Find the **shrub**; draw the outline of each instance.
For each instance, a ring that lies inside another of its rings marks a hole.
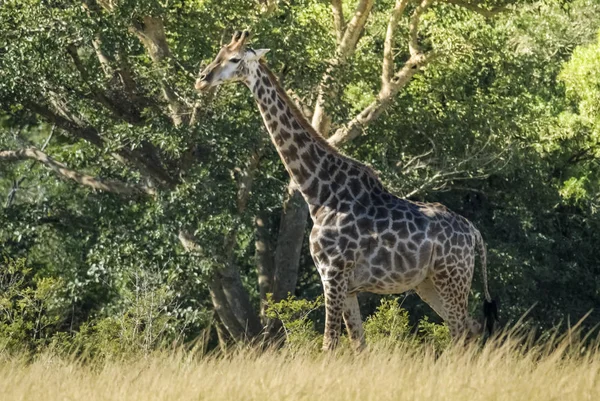
[[[270,319],[278,319],[282,324],[286,339],[286,345],[290,348],[295,350],[304,349],[312,350],[320,348],[322,336],[314,329],[314,324],[309,318],[310,313],[324,306],[324,301],[322,295],[312,301],[304,299],[298,299],[291,295],[286,299],[279,302],[274,302],[272,298],[272,294],[267,294],[267,301],[266,316]]]
[[[429,318],[426,316],[419,321],[418,332],[421,341],[432,346],[437,351],[445,350],[451,343],[450,331],[446,324],[437,324],[429,321]]]
[[[0,348],[9,352],[20,351],[33,351],[49,343],[51,336],[67,315],[63,296],[64,286],[62,280],[50,277],[39,278],[31,275],[31,269],[27,267],[25,259],[5,259],[0,265]]]

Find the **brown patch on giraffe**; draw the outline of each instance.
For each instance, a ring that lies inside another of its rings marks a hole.
[[[320,185],[317,178],[315,176],[311,181],[308,187],[302,191],[310,198],[316,198],[318,195],[319,191],[319,187]]]
[[[286,150],[282,149],[282,153],[287,154],[289,158],[291,161],[295,161],[298,160],[298,151],[297,147],[293,144],[290,144]]]
[[[393,256],[394,271],[395,270],[401,272],[405,272],[407,267],[403,257],[400,253],[396,252],[395,252]]]
[[[377,239],[374,238],[370,236],[365,236],[361,238],[360,239],[359,244],[359,248],[361,248],[366,256],[368,256],[372,254],[377,248],[378,243]]]
[[[279,136],[285,141],[287,142],[288,141],[291,139],[291,134],[287,131],[285,129],[281,129],[279,132]]]
[[[362,186],[360,182],[357,178],[351,177],[348,183],[350,191],[354,197],[358,197],[360,194],[362,190]]]
[[[350,247],[347,247],[349,248],[345,250],[343,254],[344,258],[346,258],[346,260],[353,261],[355,260],[355,257],[356,253],[354,249],[350,249]],[[352,242],[351,243],[352,245]]]
[[[409,236],[408,225],[406,221],[394,221],[392,225],[392,231],[396,233],[397,234],[399,238],[408,238]]]
[[[339,170],[337,174],[336,174],[334,178],[334,182],[335,182],[341,186],[342,185],[346,184],[347,176],[343,171]]]
[[[396,242],[396,237],[393,233],[387,232],[381,236],[381,238],[383,245],[387,247],[389,249],[394,247]]]
[[[358,238],[359,236],[357,229],[355,225],[350,225],[341,228],[340,231],[341,234],[349,236],[351,238]]]
[[[430,264],[427,262],[430,262],[432,255],[433,244],[429,241],[427,241],[423,243],[419,249],[419,259],[422,266],[425,267],[425,264]]]
[[[287,148],[290,153],[293,153],[297,160],[298,158],[298,149],[296,145],[292,143],[292,144],[289,145],[288,148]]]
[[[280,120],[282,124],[282,125],[289,129],[291,129],[291,124],[289,119],[286,115],[282,115],[280,116]]]
[[[299,148],[300,148],[304,149],[311,141],[310,137],[305,133],[298,133],[296,134],[295,135],[295,140]]]
[[[405,217],[404,212],[397,209],[392,209],[391,212],[391,219],[395,221],[403,220]]]
[[[351,204],[349,202],[341,201],[340,202],[337,208],[340,213],[346,213],[350,212],[351,208]]]
[[[388,220],[389,218],[389,212],[387,208],[383,207],[377,207],[376,211],[375,218],[379,220],[379,219],[383,219]]]
[[[384,247],[380,247],[377,253],[373,259],[371,260],[374,265],[386,266],[390,266],[391,264],[391,252]]]
[[[376,230],[378,233],[382,233],[390,228],[389,227],[390,222],[387,220],[376,220],[375,222],[375,226]]]
[[[374,231],[374,222],[370,219],[366,217],[364,217],[357,220],[356,219],[356,224],[359,231],[363,234],[369,233]]]
[[[376,267],[372,269],[372,271],[373,275],[378,278],[383,278],[381,277],[385,276],[385,272],[383,269]]]
[[[320,187],[319,198],[319,204],[324,204],[327,202],[331,195],[331,191],[328,190],[325,185],[323,185]]]
[[[422,232],[418,232],[416,233],[415,233],[411,236],[411,240],[417,243],[421,243],[425,238],[425,234]]]
[[[415,225],[416,225],[418,230],[422,231],[426,230],[427,227],[429,223],[427,219],[421,216],[416,216],[414,220]]]
[[[357,202],[355,202],[353,206],[352,211],[353,212],[355,216],[359,216],[363,215],[366,211],[366,207],[361,204]]]

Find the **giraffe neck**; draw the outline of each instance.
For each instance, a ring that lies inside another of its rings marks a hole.
[[[287,171],[295,182],[303,196],[311,208],[322,206],[337,207],[341,203],[351,204],[353,200],[361,199],[365,202],[373,189],[383,191],[381,184],[371,169],[363,164],[341,154],[326,141],[321,135],[317,133],[291,100],[264,63],[261,62],[250,74],[246,83],[251,90],[259,107],[266,127]]]

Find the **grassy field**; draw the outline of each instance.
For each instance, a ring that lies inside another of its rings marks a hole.
[[[226,356],[191,356],[185,353],[159,354],[131,361],[112,361],[86,363],[45,355],[28,362],[20,357],[0,356],[0,400],[42,400],[47,401],[62,400],[262,400],[462,400],[600,400],[600,354],[596,348],[588,350],[563,344],[525,351],[512,343],[504,346],[470,347],[456,346],[436,356],[432,351],[397,348],[370,349],[357,356],[343,351],[335,355],[303,355],[282,351],[262,353],[243,351]]]

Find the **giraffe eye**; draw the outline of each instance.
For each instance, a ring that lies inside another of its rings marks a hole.
[[[241,58],[233,58],[229,60],[230,62],[235,63],[239,63],[241,60]]]

